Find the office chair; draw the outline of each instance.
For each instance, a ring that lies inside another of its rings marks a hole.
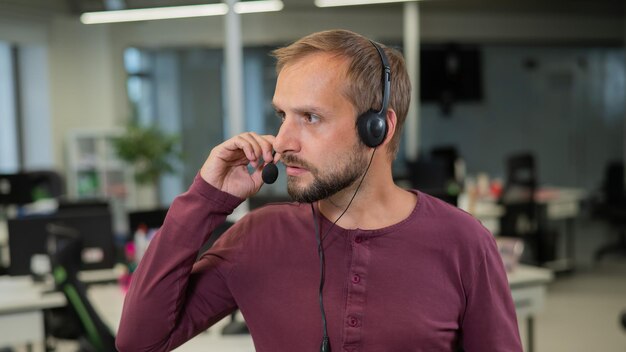
[[[527,245],[528,251],[526,252],[530,258],[522,258],[526,261],[530,261],[533,264],[541,265],[553,259],[555,254],[555,243],[556,235],[546,229],[540,216],[539,207],[534,198],[538,187],[538,180],[535,156],[529,151],[512,155],[505,159],[506,171],[506,178],[504,187],[499,201],[506,209],[505,213],[500,220],[500,231],[503,236],[522,238]]]
[[[59,319],[48,319],[47,327],[51,335],[60,338],[76,338],[79,342],[79,352],[109,352],[116,351],[114,335],[98,315],[87,297],[86,289],[83,283],[78,280],[77,276],[81,263],[82,240],[79,233],[72,228],[53,224],[48,225],[48,253],[50,257],[52,271],[56,289],[64,294],[68,303],[68,310]],[[67,327],[73,327],[73,331]]]
[[[406,161],[407,178],[410,183],[412,188],[417,189],[425,193],[445,201],[456,206],[458,199],[458,189],[455,185],[455,180],[450,176],[448,163],[445,160],[433,158],[420,158],[416,161]]]
[[[626,255],[626,188],[624,184],[624,164],[620,161],[615,161],[608,164],[605,171],[605,175],[602,190],[602,196],[603,200],[596,206],[595,213],[606,220],[619,231],[619,236],[618,241],[604,246],[598,249],[595,253],[594,258],[596,262],[610,254]]]
[[[459,154],[456,147],[452,145],[444,145],[442,146],[433,147],[430,152],[430,157],[436,160],[440,160],[445,163],[445,171],[448,177],[452,180],[462,181],[457,179],[458,173],[456,167],[457,162],[460,158]]]

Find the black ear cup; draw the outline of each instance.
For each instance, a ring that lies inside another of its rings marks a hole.
[[[377,111],[371,110],[359,116],[357,123],[358,132],[361,139],[365,145],[371,148],[378,147],[385,139],[387,132],[386,116],[381,116]]]
[[[359,135],[364,144],[371,148],[375,148],[382,144],[387,134],[388,128],[386,118],[390,94],[391,69],[386,55],[381,47],[373,41],[370,41],[378,53],[382,63],[382,77],[381,81],[383,89],[381,109],[378,111],[372,109],[364,113],[357,118],[357,127]]]

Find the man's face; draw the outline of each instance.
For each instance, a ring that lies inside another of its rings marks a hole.
[[[358,139],[355,125],[356,113],[353,106],[344,96],[346,61],[327,54],[312,54],[284,67],[278,77],[273,103],[283,122],[274,144],[275,150],[280,153],[288,175],[288,192],[293,199],[300,202],[312,202],[327,198],[352,185],[362,176],[367,166],[366,148]]]

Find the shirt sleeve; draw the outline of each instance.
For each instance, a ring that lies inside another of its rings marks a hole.
[[[180,345],[221,319],[235,309],[236,305],[227,285],[226,277],[233,264],[230,260],[224,257],[213,256],[196,263],[198,251],[211,234],[243,200],[219,190],[206,183],[198,174],[189,190],[175,199],[170,208],[163,225],[152,240],[137,269],[134,273],[130,287],[125,299],[121,320],[116,340],[116,345],[119,351],[168,351]]]
[[[515,309],[503,264],[493,236],[485,230],[484,252],[482,260],[478,265],[472,281],[466,291],[466,308],[461,327],[463,352],[473,352],[477,351],[484,352],[494,351],[501,352],[522,352],[522,348],[517,321]]]

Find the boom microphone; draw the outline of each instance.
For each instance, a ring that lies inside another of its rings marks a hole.
[[[278,174],[278,169],[276,165],[272,162],[271,162],[264,166],[264,167],[262,171],[262,179],[264,183],[268,184],[272,184],[277,180]],[[275,154],[275,152],[273,152],[273,157]]]

